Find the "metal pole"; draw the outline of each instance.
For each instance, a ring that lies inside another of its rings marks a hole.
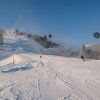
[[[14,55],[13,53],[13,66],[15,64]]]

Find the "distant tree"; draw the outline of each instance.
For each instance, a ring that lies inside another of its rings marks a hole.
[[[20,35],[23,35],[23,33],[20,33]]]
[[[83,43],[82,49],[86,49],[85,45]]]
[[[16,33],[20,32],[19,31],[17,27],[16,29]]]
[[[47,40],[47,36],[45,34],[43,38],[45,39],[43,40]]]
[[[52,47],[52,42],[50,41],[48,41],[47,46],[48,48]]]
[[[91,51],[92,50],[88,49],[88,53],[91,53]]]
[[[98,32],[94,32],[96,33],[93,33],[94,38],[98,39],[100,37],[100,33]]]
[[[28,37],[30,38],[31,36],[29,33]]]

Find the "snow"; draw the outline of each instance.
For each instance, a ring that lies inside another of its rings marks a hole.
[[[93,45],[87,44],[86,43],[85,47],[89,47]]]
[[[27,38],[23,37],[17,37],[17,41],[15,38],[13,40],[13,35],[12,33],[12,38],[5,38],[5,43],[4,50],[0,50],[0,100],[100,100],[100,60],[93,60],[87,59],[84,61],[78,58],[56,56],[52,55],[42,55],[42,57],[40,60],[40,54],[37,53],[39,53],[41,48],[44,49],[39,44],[34,41],[28,40]],[[46,53],[48,54],[47,50]]]
[[[0,87],[0,99],[3,100],[99,100],[100,96],[100,61],[98,60],[88,60],[84,62],[80,59],[74,58],[67,58],[55,56],[51,56],[43,55],[43,57],[41,61],[40,62],[39,56],[38,54],[28,53],[19,53],[13,56],[15,56],[15,63],[13,66],[12,62],[11,64],[13,55],[0,61]]]

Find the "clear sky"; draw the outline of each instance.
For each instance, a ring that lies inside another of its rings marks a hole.
[[[97,31],[100,32],[100,0],[0,0],[0,27],[3,28],[20,28],[20,29],[28,32],[35,33],[48,34],[48,32],[52,32],[54,39],[58,40],[56,41],[61,41],[67,43],[78,46],[82,44],[90,43],[92,44],[93,43],[100,42],[100,39],[97,40],[93,38],[92,34]]]

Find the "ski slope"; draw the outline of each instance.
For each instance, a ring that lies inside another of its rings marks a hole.
[[[66,58],[58,56],[55,56],[43,55],[41,61],[38,54],[30,53],[15,53],[14,56],[15,64],[11,63],[13,62],[13,55],[11,54],[7,55],[6,53],[5,55],[0,61],[0,100],[100,100],[100,61],[98,60],[87,60],[84,62],[77,58]]]
[[[4,42],[3,51],[1,48],[0,53],[0,100],[100,100],[100,60],[91,60],[87,59],[87,60],[83,62],[82,60],[78,58],[55,56],[53,55],[62,55],[59,53],[63,53],[62,49],[59,50],[56,48],[45,49],[39,44],[35,41],[31,40],[24,36],[17,36],[16,38],[16,34],[12,31],[14,30],[7,30],[4,35]],[[42,55],[42,59],[40,59],[40,54],[39,54],[41,49],[43,50],[43,54],[48,54],[46,55]],[[70,53],[68,50],[68,54]],[[52,55],[47,55],[50,54]]]

